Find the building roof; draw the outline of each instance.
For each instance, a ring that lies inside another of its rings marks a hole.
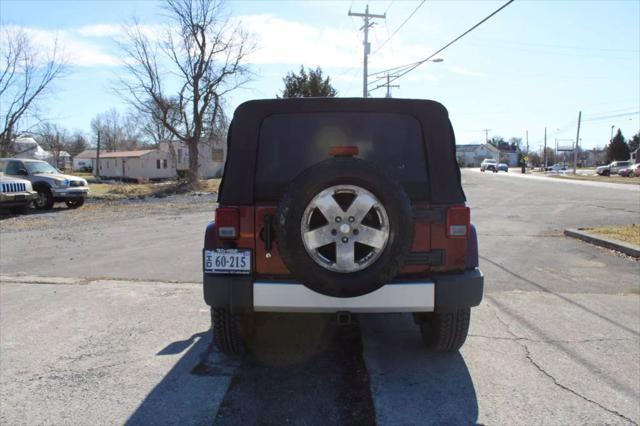
[[[80,159],[92,159],[96,157],[96,150],[90,149],[88,149],[78,154],[75,158]]]
[[[456,151],[461,152],[472,152],[482,146],[479,144],[467,144],[465,145],[456,145]]]
[[[489,144],[467,144],[463,145],[456,145],[456,151],[459,152],[473,152],[479,149],[483,148],[488,150],[497,152],[499,150],[493,146]]]
[[[158,151],[154,149],[144,150],[125,151],[103,152],[100,153],[100,159],[107,158],[119,158],[136,157],[140,157],[156,151]]]

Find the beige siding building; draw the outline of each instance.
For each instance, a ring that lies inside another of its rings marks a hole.
[[[199,145],[198,156],[198,160],[199,177],[204,178],[220,177],[222,175],[226,158],[226,143],[222,142],[204,142]],[[170,154],[175,162],[177,171],[182,172],[188,170],[189,166],[189,150],[185,143],[177,140],[172,142],[164,142],[159,144],[159,150]]]
[[[152,150],[122,151],[118,152],[101,152],[99,162],[100,164],[98,176],[106,178],[133,179],[139,180],[144,179],[151,180],[173,178],[177,177],[176,167],[169,153],[154,149]]]

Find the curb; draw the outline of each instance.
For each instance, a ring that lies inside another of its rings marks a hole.
[[[636,258],[640,258],[640,246],[622,241],[601,237],[597,237],[593,234],[588,233],[578,229],[564,229],[564,235],[566,236],[576,238],[595,245],[618,251],[629,256]]]

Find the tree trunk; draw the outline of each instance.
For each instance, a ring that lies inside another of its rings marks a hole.
[[[192,139],[188,142],[189,158],[189,169],[187,175],[188,181],[191,186],[197,187],[199,181],[198,170],[199,163],[198,146],[197,139]]]

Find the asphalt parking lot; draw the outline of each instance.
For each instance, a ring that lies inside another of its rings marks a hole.
[[[473,312],[469,339],[458,355],[435,355],[423,349],[417,328],[406,315],[363,315],[349,327],[337,327],[329,315],[267,315],[253,353],[242,359],[229,359],[209,350],[209,315],[200,293],[200,252],[204,227],[212,215],[212,197],[183,197],[83,208],[0,220],[0,422],[4,424],[178,424],[430,424],[434,423],[531,424],[635,424],[640,423],[640,262],[562,235],[563,228],[638,222],[640,215],[640,190],[636,187],[603,186],[464,170],[463,181],[480,240],[481,267],[486,277],[485,301]]]

